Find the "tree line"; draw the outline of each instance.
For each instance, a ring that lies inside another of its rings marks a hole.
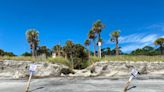
[[[0,50],[0,56],[17,56],[12,52],[7,52],[1,49]]]

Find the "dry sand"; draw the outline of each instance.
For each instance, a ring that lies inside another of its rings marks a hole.
[[[126,83],[127,79],[113,80],[106,78],[46,78],[42,79],[32,79],[30,90],[30,92],[123,92],[124,84]],[[140,80],[134,79],[131,85],[129,86],[131,87],[128,92],[164,92],[164,80],[153,79],[145,80]],[[0,92],[24,92],[25,87],[26,83],[26,80],[7,80],[1,79],[0,82]]]

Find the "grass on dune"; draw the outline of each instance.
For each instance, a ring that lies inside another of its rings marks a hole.
[[[164,62],[164,56],[139,56],[125,55],[122,55],[118,56],[107,56],[103,58],[102,59],[102,60],[109,61],[137,61],[135,62],[142,61],[153,62],[157,62],[161,61]]]
[[[108,56],[101,58],[101,59],[97,57],[93,57],[93,55],[90,59],[90,61],[94,62],[105,61],[137,61],[135,62],[140,61],[144,61],[153,62],[153,61],[155,62],[160,61],[164,62],[164,56],[140,56],[124,55],[120,55],[118,56]],[[10,60],[25,61],[42,61],[56,63],[66,63],[70,62],[66,59],[62,57],[58,57],[54,59],[55,58],[49,58],[51,57],[47,58],[43,58],[37,57],[39,58],[34,59],[31,57],[18,56],[14,57],[4,56],[5,57],[0,57],[0,60]]]
[[[82,65],[84,69],[85,68],[91,65],[95,62],[106,61],[132,61],[137,62],[141,61],[152,62],[164,62],[164,56],[137,56],[125,55],[122,55],[118,56],[107,56],[100,59],[100,58],[91,56],[90,59],[91,60],[81,63],[81,67]],[[63,57],[51,58],[53,57],[44,58],[39,57],[35,59],[34,59],[31,57],[27,57],[19,56],[13,57],[3,56],[5,57],[0,57],[0,61],[7,60],[25,61],[32,61],[39,62],[37,61],[42,62],[46,62],[55,63],[62,64],[67,66],[71,69],[73,69],[73,65],[74,66],[72,62],[67,59],[66,59]]]
[[[31,57],[18,56],[12,56],[14,57],[8,56],[2,56],[4,57],[0,57],[0,60],[11,60],[24,61],[33,61],[35,60]]]
[[[4,57],[0,57],[0,61],[6,60],[10,60],[21,61],[30,61],[39,62],[37,61],[41,62],[45,62],[58,63],[63,64],[67,66],[71,66],[69,61],[66,59],[62,57],[53,58],[49,57],[50,58],[44,58],[40,57],[34,58],[27,56],[28,57],[22,56],[16,56],[12,57],[6,56],[2,56]]]
[[[91,58],[90,56],[90,61],[92,65],[93,62],[108,61],[127,61],[140,62],[144,62],[142,61],[147,62],[164,62],[164,56],[140,56],[126,55],[121,55],[117,56],[106,56],[100,59],[100,58],[92,56]]]
[[[0,60],[10,60],[23,61],[46,61],[47,59],[39,57],[38,58],[34,58],[27,56],[28,57],[22,56],[16,56],[12,57],[8,56],[2,56],[4,57],[0,57]]]

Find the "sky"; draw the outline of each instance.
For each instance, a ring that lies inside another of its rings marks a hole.
[[[115,44],[110,41],[110,33],[115,30],[121,30],[119,41],[120,41],[119,47],[120,46],[122,51],[127,53],[138,48],[141,48],[147,45],[154,46],[153,43],[154,40],[160,37],[164,37],[164,0],[0,0],[0,48],[6,51],[15,53],[17,55],[21,55],[22,53],[27,51],[30,52],[30,48],[26,38],[25,34],[28,29],[34,28],[39,31],[40,46],[45,45],[51,49],[54,45],[59,44],[64,45],[66,40],[71,40],[75,43],[83,44],[85,39],[87,39],[88,32],[91,28],[93,23],[99,19],[100,19],[104,25],[105,23],[105,27],[102,31],[101,35],[103,39],[103,48],[107,47],[114,48]],[[91,49],[94,47],[91,44]]]

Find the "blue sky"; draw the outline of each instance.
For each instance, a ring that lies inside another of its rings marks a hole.
[[[103,43],[103,47],[109,47],[114,48],[114,44],[109,41],[110,37],[109,34],[114,30],[121,29],[120,45],[124,52],[129,52],[137,48],[141,48],[147,45],[155,46],[153,44],[154,40],[159,37],[164,37],[164,0],[0,0],[0,48],[6,51],[10,51],[15,53],[15,54],[19,55],[26,51],[30,51],[29,46],[26,40],[25,34],[26,30],[31,28],[35,28],[39,31],[40,45],[45,45],[51,48],[56,44],[60,42],[63,46],[66,40],[72,40],[76,43],[81,43],[82,45],[84,41],[87,37],[87,34],[91,27],[94,22],[99,19],[103,22],[106,26],[102,33],[102,37],[104,41]]]

